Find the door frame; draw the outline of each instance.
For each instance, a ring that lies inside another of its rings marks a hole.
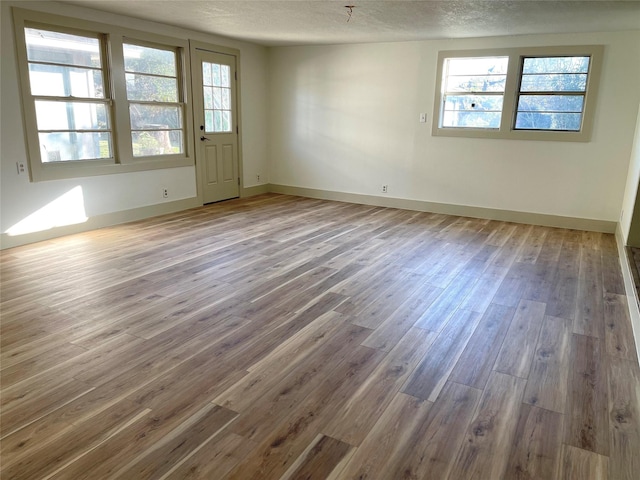
[[[201,162],[199,164],[198,152],[200,131],[197,125],[196,117],[195,92],[196,88],[201,89],[202,85],[195,85],[195,75],[193,75],[193,69],[198,67],[197,50],[203,50],[208,52],[229,55],[235,57],[236,83],[236,92],[235,96],[236,108],[236,124],[238,128],[237,137],[238,172],[239,178],[239,189],[238,193],[240,198],[244,197],[243,193],[244,187],[242,146],[242,131],[241,98],[241,75],[240,50],[207,43],[194,40],[189,40],[189,61],[192,86],[192,97],[191,102],[193,105],[191,119],[193,127],[192,133],[194,144],[194,155],[197,197],[199,205],[204,205],[204,201],[202,189],[202,178],[203,172]]]

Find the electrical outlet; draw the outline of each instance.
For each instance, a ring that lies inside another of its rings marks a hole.
[[[388,185],[382,185],[382,193],[387,193],[388,191]]]
[[[163,198],[168,198],[169,196],[168,188],[163,188],[162,192],[163,196]]]
[[[26,166],[24,162],[16,162],[17,172],[18,175],[21,175],[26,173]]]
[[[260,174],[256,174],[256,178],[257,182],[260,182]]]

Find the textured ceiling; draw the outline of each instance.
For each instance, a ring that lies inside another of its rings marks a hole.
[[[354,43],[530,34],[535,33],[568,33],[629,30],[640,29],[640,1],[581,1],[475,0],[371,1],[367,0],[323,1],[292,0],[288,1],[224,1],[172,0],[79,0],[62,2],[174,25],[196,30],[249,41],[269,46],[285,45]],[[350,22],[345,5],[355,5]]]

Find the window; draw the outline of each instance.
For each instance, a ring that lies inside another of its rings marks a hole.
[[[202,61],[203,77],[203,90],[205,113],[205,133],[209,133],[232,132],[231,88],[230,69],[228,65],[212,63]]]
[[[602,46],[558,47],[507,49],[488,51],[441,52],[439,58],[433,135],[542,140],[588,141],[590,137],[602,52]]]
[[[498,129],[500,125],[508,61],[508,57],[485,57],[483,58],[449,58],[445,60],[444,90],[442,124],[445,127],[465,127]]]
[[[583,110],[589,70],[590,56],[570,56],[568,57],[532,57],[524,58],[520,83],[515,124],[515,129],[530,130],[580,131],[582,122]]]
[[[177,56],[174,50],[162,49],[125,43],[123,47],[131,132],[132,149],[134,157],[179,153],[183,152],[183,115],[181,109],[177,65]]]
[[[193,142],[191,132],[188,72],[184,67],[187,41],[36,12],[14,8],[14,18],[22,92],[23,111],[32,180],[36,181],[192,165]]]
[[[30,86],[35,108],[41,160],[46,163],[109,158],[113,157],[109,96],[105,89],[100,40],[96,35],[92,37],[68,34],[33,28],[25,28]]]

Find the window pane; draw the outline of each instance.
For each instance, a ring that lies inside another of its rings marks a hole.
[[[178,90],[177,79],[173,78],[159,77],[128,73],[126,74],[127,96],[128,100],[138,100],[168,102],[178,102]]]
[[[213,108],[216,109],[221,109],[222,107],[222,89],[220,88],[213,88]]]
[[[455,127],[478,128],[488,128],[497,129],[500,125],[501,114],[499,112],[451,111],[443,111],[443,127]]]
[[[554,113],[526,112],[518,112],[516,119],[516,129],[548,130],[569,131],[579,131],[581,127],[581,123],[582,113]]]
[[[222,101],[221,106],[222,104],[222,109],[227,109],[227,110],[231,109],[231,103],[230,94],[231,90],[227,88],[223,89],[222,90]]]
[[[125,65],[125,70],[128,72],[145,73],[166,76],[176,77],[176,55],[174,51],[147,47],[129,44],[124,44],[123,49]]]
[[[137,130],[182,129],[181,108],[172,106],[162,106],[138,104],[131,104],[130,109],[131,129]]]
[[[586,91],[587,74],[537,74],[535,75],[523,75],[520,90],[524,92],[564,91]]]
[[[99,103],[63,102],[37,100],[35,104],[38,130],[96,130],[109,129],[109,121],[107,109],[105,104]]]
[[[223,114],[222,121],[222,130],[223,132],[227,132],[231,131],[231,112],[229,111],[223,111],[222,114]]]
[[[202,63],[203,71],[203,85],[205,85],[209,86],[213,85],[211,63],[205,62]]]
[[[132,139],[133,153],[135,157],[146,156],[176,154],[183,153],[182,130],[151,130],[149,131],[140,131],[132,132]]]
[[[207,109],[213,109],[214,107],[213,94],[213,88],[209,87],[203,87],[204,101],[204,108]]]
[[[213,85],[216,86],[221,86],[220,64],[210,64],[212,65]]]
[[[113,157],[112,152],[111,132],[56,132],[54,133],[40,133],[39,137],[41,148],[41,158],[43,163],[59,162],[108,158]]]
[[[27,57],[30,62],[41,62],[101,68],[101,63],[100,43],[98,38],[87,37],[31,28],[25,28],[25,38],[27,46]]]
[[[32,95],[51,96],[71,96],[83,98],[104,98],[104,90],[101,70],[51,65],[33,64],[29,64],[29,72],[31,91]]]
[[[555,57],[533,58],[525,58],[523,65],[523,74],[536,73],[588,73],[590,57],[581,56],[579,57]]]
[[[222,130],[222,112],[220,111],[214,111],[214,131],[217,132],[221,132]]]
[[[446,95],[444,100],[445,104],[445,110],[462,111],[494,111],[501,112],[503,103],[503,97],[499,95]]]
[[[220,66],[221,70],[221,85],[224,87],[230,87],[230,67],[226,65],[222,65]]]
[[[213,112],[212,110],[209,110],[205,111],[205,131],[208,132],[214,132],[214,125]]]
[[[584,98],[582,95],[521,95],[519,98],[518,111],[535,111],[558,112],[569,112],[582,113]]]

